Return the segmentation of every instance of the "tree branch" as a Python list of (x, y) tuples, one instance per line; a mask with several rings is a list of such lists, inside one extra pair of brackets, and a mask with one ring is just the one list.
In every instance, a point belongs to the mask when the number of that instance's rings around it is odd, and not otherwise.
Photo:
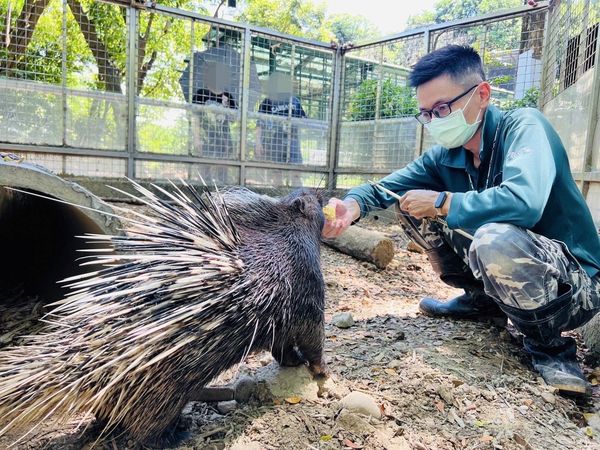
[[(140, 94), (144, 85), (145, 79), (156, 60), (157, 56), (157, 50), (152, 51), (150, 59), (144, 63), (143, 63), (146, 53), (146, 45), (149, 37), (153, 14), (149, 20), (145, 34), (139, 37), (140, 41), (138, 55), (138, 71), (137, 94)], [(158, 41), (162, 40), (168, 33), (175, 19), (171, 17), (166, 22), (161, 34), (158, 38)]]
[[(23, 7), (14, 27), (9, 31), (10, 27), (7, 25), (7, 33), (4, 44), (8, 55), (7, 60), (2, 62), (0, 66), (0, 71), (3, 72), (14, 67), (26, 52), (38, 22), (43, 12), (47, 6), (50, 0), (25, 0)], [(11, 19), (7, 18), (8, 22)]]
[(79, 25), (81, 31), (97, 63), (99, 74), (99, 80), (103, 83), (106, 90), (110, 92), (122, 93), (120, 72), (112, 60), (108, 51), (104, 43), (100, 40), (96, 30), (95, 24), (91, 21), (83, 9), (79, 0), (67, 0), (70, 9)]

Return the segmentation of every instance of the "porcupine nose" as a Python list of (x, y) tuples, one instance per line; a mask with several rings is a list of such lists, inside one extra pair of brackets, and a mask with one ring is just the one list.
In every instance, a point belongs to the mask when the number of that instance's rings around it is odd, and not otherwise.
[[(76, 238), (87, 233), (115, 233), (117, 228), (108, 226), (107, 219), (99, 214), (90, 213), (73, 206), (0, 187), (0, 292), (0, 303), (2, 299), (2, 289), (6, 292), (20, 290), (29, 296), (35, 295), (45, 302), (53, 301), (63, 296), (68, 291), (56, 282), (94, 267), (80, 267), (78, 259), (84, 256), (78, 249), (91, 248), (84, 239)], [(100, 201), (80, 186), (65, 181), (43, 168), (14, 160), (7, 161), (0, 158), (0, 186), (6, 186), (27, 191), (31, 193), (66, 201), (89, 207), (98, 207)]]

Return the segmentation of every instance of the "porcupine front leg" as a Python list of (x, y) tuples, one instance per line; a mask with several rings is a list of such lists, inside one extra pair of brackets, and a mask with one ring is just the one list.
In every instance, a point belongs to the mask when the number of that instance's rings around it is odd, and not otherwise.
[(309, 364), (309, 368), (315, 376), (324, 377), (328, 377), (330, 373), (323, 356), (324, 341), (325, 337), (324, 322), (324, 317), (320, 320), (308, 323), (306, 327), (304, 327), (303, 332), (297, 335), (297, 346), (300, 353)]

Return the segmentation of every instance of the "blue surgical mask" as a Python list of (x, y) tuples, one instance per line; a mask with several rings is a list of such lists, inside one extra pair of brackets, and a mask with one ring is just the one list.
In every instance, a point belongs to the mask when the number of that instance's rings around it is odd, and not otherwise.
[[(424, 125), (431, 134), (434, 140), (440, 145), (447, 148), (454, 148), (462, 146), (472, 138), (478, 129), (481, 122), (480, 117), (481, 109), (474, 123), (468, 124), (466, 120), (462, 108), (454, 111), (444, 118), (433, 118), (433, 120)], [(466, 108), (477, 89), (471, 95), (465, 106)]]

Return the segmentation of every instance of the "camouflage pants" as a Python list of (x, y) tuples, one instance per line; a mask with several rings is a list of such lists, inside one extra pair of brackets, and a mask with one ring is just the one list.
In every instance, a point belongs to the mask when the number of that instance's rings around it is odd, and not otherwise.
[(428, 253), (437, 251), (445, 246), (450, 247), (464, 268), (468, 268), (476, 280), (481, 280), (486, 295), (492, 298), (522, 333), (540, 343), (559, 344), (561, 331), (574, 329), (586, 323), (600, 310), (600, 274), (591, 278), (563, 244), (514, 225), (499, 223), (486, 224), (477, 230), (472, 241), (436, 221), (425, 220), (419, 226), (420, 234), (430, 246)]

